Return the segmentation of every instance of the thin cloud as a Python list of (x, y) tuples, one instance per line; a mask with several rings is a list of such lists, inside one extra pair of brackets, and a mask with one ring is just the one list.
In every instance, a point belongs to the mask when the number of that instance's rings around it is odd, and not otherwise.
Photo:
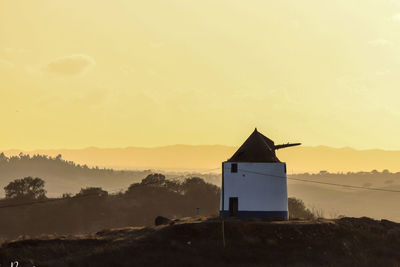
[(7, 54), (11, 55), (14, 54), (25, 54), (30, 52), (30, 50), (21, 48), (15, 48), (7, 47), (3, 49), (4, 53)]
[(158, 42), (150, 42), (150, 43), (149, 45), (154, 48), (159, 48), (164, 46), (165, 45), (164, 42), (160, 41)]
[(1, 59), (0, 60), (0, 67), (10, 69), (14, 67), (14, 64), (11, 62), (7, 60)]
[(379, 70), (378, 72), (377, 70), (375, 74), (378, 76), (386, 76), (392, 73), (391, 72), (390, 70)]
[(368, 44), (374, 47), (377, 47), (390, 46), (394, 44), (390, 41), (385, 39), (375, 39), (377, 40), (372, 40), (368, 42)]
[(394, 14), (391, 18), (392, 21), (396, 22), (400, 22), (400, 13), (396, 14)]
[(86, 71), (95, 65), (95, 60), (89, 56), (82, 54), (77, 55), (73, 55), (61, 57), (53, 60), (46, 65), (45, 70), (48, 72), (57, 74), (62, 75), (69, 75), (67, 76), (80, 75), (86, 73)]
[(135, 72), (135, 69), (132, 67), (128, 65), (124, 65), (120, 67), (120, 71), (121, 70), (123, 74), (128, 75), (129, 75)]

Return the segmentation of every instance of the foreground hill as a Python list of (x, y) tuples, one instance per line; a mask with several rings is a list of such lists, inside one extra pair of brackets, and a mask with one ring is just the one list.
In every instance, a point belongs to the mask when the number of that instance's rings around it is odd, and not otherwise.
[[(158, 169), (172, 171), (198, 171), (209, 172), (210, 169), (218, 169), (212, 171), (220, 171), (221, 162), (231, 157), (238, 147), (215, 145), (173, 145), (171, 146), (149, 148), (139, 147), (115, 148), (97, 148), (93, 147), (82, 149), (64, 149), (42, 150), (25, 151), (19, 150), (8, 150), (3, 152), (7, 155), (17, 155), (21, 152), (32, 155), (37, 154), (42, 154), (55, 157), (59, 154), (62, 154), (63, 158), (81, 164), (86, 164), (90, 166), (95, 166), (119, 169)], [(373, 150), (358, 150), (350, 148), (335, 148), (324, 146), (309, 147), (305, 146), (301, 146), (286, 149), (278, 150), (277, 154), (280, 159), (288, 163), (288, 173), (318, 172), (321, 170), (326, 170), (330, 172), (366, 171), (387, 169), (393, 172), (400, 172), (400, 166), (397, 161), (400, 157), (400, 151), (392, 151), (375, 149)]]
[(378, 221), (367, 218), (345, 218), (334, 220), (271, 222), (257, 220), (226, 220), (225, 225), (226, 248), (222, 244), (221, 220), (199, 218), (178, 221), (172, 225), (142, 228), (134, 227), (105, 230), (91, 235), (69, 236), (52, 236), (8, 242), (3, 244), (0, 249), (0, 261), (3, 266), (9, 266), (10, 261), (17, 261), (24, 266), (191, 266), (398, 266), (400, 262), (400, 224), (384, 220)]

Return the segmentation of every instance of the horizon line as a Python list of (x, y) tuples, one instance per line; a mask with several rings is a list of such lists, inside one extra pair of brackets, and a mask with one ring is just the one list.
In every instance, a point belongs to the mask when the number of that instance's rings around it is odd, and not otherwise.
[[(0, 149), (0, 152), (15, 151), (27, 152), (31, 152), (43, 150), (51, 151), (64, 150), (69, 150), (71, 151), (95, 149), (103, 150), (122, 149), (155, 149), (175, 147), (218, 147), (235, 148), (239, 148), (239, 146), (228, 145), (216, 144), (170, 144), (172, 145), (149, 146), (133, 146), (135, 145), (130, 146), (122, 147), (124, 146), (118, 147), (119, 146), (113, 147), (89, 146), (77, 148), (34, 148), (24, 149), (18, 148)], [(327, 148), (340, 150), (343, 149), (348, 149), (356, 151), (384, 151), (393, 152), (400, 151), (400, 149), (395, 149), (373, 148), (363, 148), (361, 149), (353, 147), (347, 146), (340, 146), (340, 147), (325, 145), (303, 145), (300, 147), (307, 148)]]

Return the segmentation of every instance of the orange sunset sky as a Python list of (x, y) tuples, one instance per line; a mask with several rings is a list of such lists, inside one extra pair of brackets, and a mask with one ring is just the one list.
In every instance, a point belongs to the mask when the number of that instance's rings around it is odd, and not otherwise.
[(36, 149), (97, 147), (158, 146), (177, 144), (219, 144), (231, 146), (239, 146), (255, 127), (276, 142), (301, 142), (306, 146), (322, 145), (363, 149), (377, 148), (391, 150), (400, 150), (400, 0), (338, 0), (332, 1), (310, 0), (298, 1), (178, 0), (114, 1), (40, 0), (30, 1), (0, 0), (0, 149)]

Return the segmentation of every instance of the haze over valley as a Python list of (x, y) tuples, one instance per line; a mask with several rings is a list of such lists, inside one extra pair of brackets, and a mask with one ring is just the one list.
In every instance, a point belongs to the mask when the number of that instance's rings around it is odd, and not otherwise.
[[(238, 148), (233, 146), (212, 145), (171, 145), (173, 146), (147, 147), (105, 148), (92, 147), (81, 149), (53, 149), (21, 150), (17, 149), (9, 150), (2, 150), (8, 156), (15, 156), (21, 153), (31, 155), (40, 154), (55, 157), (60, 154), (64, 159), (73, 161), (78, 164), (125, 170), (142, 170), (147, 169), (171, 171), (220, 172), (221, 162), (227, 160)], [(352, 172), (377, 170), (381, 171), (386, 169), (395, 172), (400, 171), (400, 150), (385, 150), (381, 149), (359, 150), (351, 148), (335, 148), (327, 146), (301, 146), (288, 149), (277, 150), (277, 154), (280, 160), (287, 163), (288, 173), (316, 173), (322, 170), (333, 172)]]
[[(93, 187), (100, 187), (111, 194), (115, 194), (126, 191), (131, 184), (139, 182), (151, 173), (163, 173), (167, 179), (182, 181), (191, 177), (199, 177), (210, 183), (220, 187), (221, 183), (220, 167), (212, 162), (225, 160), (234, 147), (214, 146), (177, 146), (155, 148), (100, 149), (92, 148), (81, 150), (34, 151), (33, 154), (48, 152), (59, 156), (31, 156), (23, 154), (9, 157), (5, 155), (0, 163), (0, 188), (4, 188), (9, 183), (16, 179), (29, 176), (39, 177), (45, 181), (45, 187), (48, 197), (59, 197), (65, 194), (78, 194), (82, 188)], [(288, 171), (288, 195), (303, 200), (307, 207), (320, 213), (327, 217), (335, 217), (340, 215), (353, 216), (367, 216), (379, 219), (383, 218), (400, 221), (400, 212), (396, 207), (400, 200), (400, 193), (370, 190), (369, 189), (400, 190), (400, 172), (391, 171), (387, 169), (362, 171), (331, 171), (314, 169), (315, 173), (309, 172), (290, 173), (292, 159), (287, 161)], [(342, 156), (344, 160), (337, 160), (337, 166), (349, 166), (345, 155), (350, 152), (349, 157), (355, 157), (373, 160), (377, 158), (375, 153), (387, 159), (399, 152), (393, 151), (359, 151), (348, 149), (338, 149), (322, 147), (312, 148), (303, 148), (303, 151), (312, 151), (307, 158), (300, 157), (301, 147), (292, 149), (295, 158), (294, 163), (309, 162), (313, 152), (316, 160), (319, 155), (326, 155), (326, 159), (319, 158), (320, 163), (330, 163), (329, 159), (336, 156)], [(126, 164), (124, 170), (90, 166), (108, 161), (115, 164)], [(155, 165), (160, 162), (161, 167), (140, 169), (140, 163), (149, 162)], [(360, 188), (353, 188), (315, 183), (313, 182), (331, 183), (339, 185), (355, 186)], [(284, 160), (283, 153), (287, 149), (278, 152), (281, 160)], [(69, 159), (60, 156), (61, 151), (69, 155)], [(79, 163), (71, 162), (71, 158), (80, 159)], [(9, 151), (8, 154), (18, 154), (20, 151)], [(89, 166), (85, 164), (85, 159), (91, 159)], [(148, 153), (141, 157), (139, 153), (144, 151)], [(0, 197), (4, 197), (4, 191), (0, 191)], [(189, 168), (201, 165), (204, 168)], [(388, 166), (381, 162), (382, 166)], [(370, 166), (380, 166), (376, 164)], [(330, 165), (321, 165), (325, 167)]]

